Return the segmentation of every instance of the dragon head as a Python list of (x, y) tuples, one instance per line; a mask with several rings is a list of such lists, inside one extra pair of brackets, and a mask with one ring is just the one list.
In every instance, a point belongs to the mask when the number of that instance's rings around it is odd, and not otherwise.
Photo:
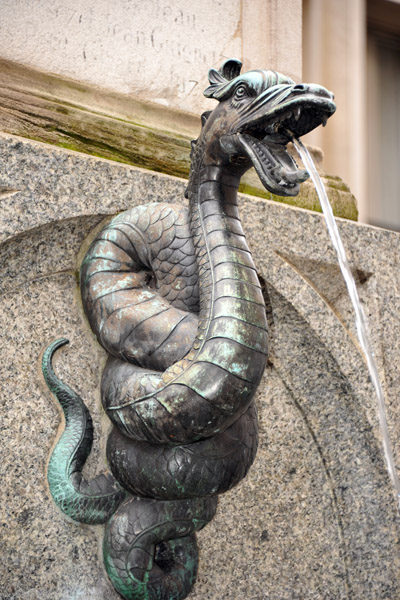
[(228, 165), (241, 175), (253, 165), (264, 187), (272, 193), (283, 196), (295, 196), (299, 191), (299, 184), (308, 178), (307, 171), (299, 169), (287, 149), (287, 144), (294, 137), (302, 136), (321, 124), (325, 125), (327, 120), (336, 110), (333, 94), (321, 86), (313, 84), (296, 84), (289, 78), (274, 71), (256, 70), (240, 74), (242, 63), (236, 59), (228, 59), (218, 71), (212, 68), (209, 72), (210, 86), (203, 92), (206, 97), (217, 99), (219, 103), (215, 110), (203, 114), (203, 124), (202, 137), (206, 144), (205, 164)]

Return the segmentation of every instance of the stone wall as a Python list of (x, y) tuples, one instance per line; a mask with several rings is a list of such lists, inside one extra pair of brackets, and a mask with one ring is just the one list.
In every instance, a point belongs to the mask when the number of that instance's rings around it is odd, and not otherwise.
[[(301, 81), (302, 0), (207, 0), (198, 4), (188, 0), (87, 0), (70, 0), (65, 4), (52, 0), (4, 0), (0, 5), (0, 131), (181, 177), (188, 177), (190, 162), (190, 142), (198, 136), (200, 126), (199, 113), (215, 107), (215, 100), (204, 99), (203, 92), (208, 85), (207, 73), (211, 66), (218, 69), (228, 57), (239, 57), (243, 62), (243, 72), (252, 69), (274, 69)], [(336, 215), (357, 219), (356, 203), (347, 186), (334, 176), (328, 182)], [(272, 198), (261, 185), (254, 171), (242, 180), (247, 193)], [(307, 209), (319, 206), (313, 190), (305, 185), (295, 203)]]
[(211, 66), (218, 68), (226, 58), (237, 57), (244, 60), (246, 68), (269, 68), (281, 71), (295, 79), (301, 79), (301, 0), (204, 0), (200, 3), (189, 0), (85, 0), (70, 0), (64, 3), (52, 0), (2, 0), (0, 8), (0, 57), (58, 75), (130, 95), (138, 99), (193, 113), (205, 110), (202, 82), (205, 73)]
[[(355, 335), (352, 311), (322, 217), (316, 213), (243, 195), (240, 202), (241, 214), (265, 292), (270, 328), (270, 361), (257, 397), (261, 428), (259, 453), (248, 477), (237, 488), (221, 497), (216, 518), (199, 534), (200, 562), (198, 579), (190, 600), (304, 600), (394, 599), (400, 597), (399, 524), (397, 505), (384, 463), (373, 392)], [(104, 446), (108, 423), (100, 407), (98, 385), (105, 356), (90, 332), (80, 306), (77, 276), (80, 257), (92, 230), (111, 215), (133, 205), (151, 201), (181, 201), (186, 181), (2, 134), (0, 138), (0, 238), (1, 267), (0, 344), (1, 427), (0, 562), (1, 600), (118, 600), (104, 573), (100, 553), (101, 528), (69, 522), (54, 506), (46, 483), (46, 464), (62, 420), (55, 402), (41, 378), (40, 354), (50, 341), (66, 335), (71, 341), (54, 359), (59, 375), (84, 397), (95, 420), (95, 442), (86, 472), (93, 475), (104, 468)], [(398, 271), (400, 236), (395, 233), (341, 220), (337, 221), (357, 279), (360, 296), (371, 325), (371, 334), (386, 397), (390, 432), (398, 465), (400, 461), (399, 363), (400, 359), (400, 284)]]

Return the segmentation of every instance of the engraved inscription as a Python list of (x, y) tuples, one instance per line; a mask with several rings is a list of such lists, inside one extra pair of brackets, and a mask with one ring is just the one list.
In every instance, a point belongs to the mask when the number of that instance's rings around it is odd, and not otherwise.
[(0, 56), (55, 73), (132, 95), (136, 97), (193, 112), (204, 109), (204, 101), (198, 83), (209, 66), (217, 66), (228, 55), (241, 56), (240, 0), (205, 0), (201, 3), (185, 0), (174, 2), (170, 0), (88, 0), (84, 3), (79, 0), (58, 3), (53, 0), (2, 0), (0, 27)]

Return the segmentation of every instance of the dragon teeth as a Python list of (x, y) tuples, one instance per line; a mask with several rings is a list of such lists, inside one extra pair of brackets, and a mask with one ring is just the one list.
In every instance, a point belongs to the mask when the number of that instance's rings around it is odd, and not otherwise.
[(301, 108), (299, 107), (294, 110), (294, 117), (297, 123), (299, 121), (301, 114)]

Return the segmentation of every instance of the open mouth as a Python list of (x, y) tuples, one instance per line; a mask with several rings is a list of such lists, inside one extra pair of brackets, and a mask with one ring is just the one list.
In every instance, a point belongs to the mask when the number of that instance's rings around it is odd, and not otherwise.
[(327, 120), (334, 112), (336, 108), (331, 94), (322, 87), (324, 94), (312, 95), (306, 94), (286, 100), (263, 115), (253, 119), (250, 126), (241, 127), (242, 132), (235, 134), (239, 145), (251, 161), (264, 187), (274, 194), (285, 196), (296, 196), (299, 191), (299, 185), (309, 177), (308, 172), (303, 169), (299, 169), (294, 159), (288, 152), (285, 145), (295, 137), (301, 137), (319, 125), (325, 126)]

